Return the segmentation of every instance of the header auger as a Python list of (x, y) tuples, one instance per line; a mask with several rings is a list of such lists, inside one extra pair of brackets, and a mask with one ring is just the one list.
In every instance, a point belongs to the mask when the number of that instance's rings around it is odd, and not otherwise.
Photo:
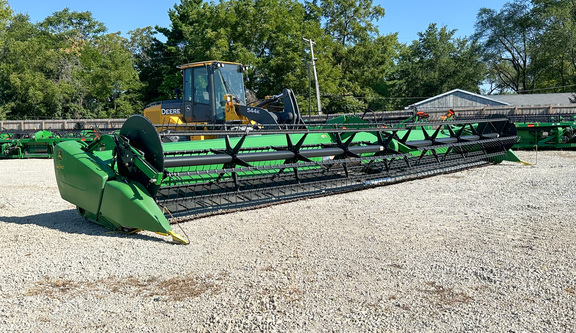
[(215, 214), (293, 200), (365, 188), (498, 162), (509, 156), (509, 150), (517, 139), (515, 127), (505, 118), (485, 119), (460, 123), (448, 121), (406, 124), (400, 127), (366, 123), (357, 118), (345, 118), (327, 125), (303, 127), (300, 123), (291, 128), (266, 129), (257, 131), (225, 131), (206, 125), (204, 131), (195, 131), (190, 134), (216, 138), (208, 140), (162, 143), (161, 136), (151, 122), (143, 116), (132, 116), (126, 121), (118, 135), (102, 135), (90, 144), (78, 141), (62, 142), (56, 147), (54, 160), (57, 183), (62, 197), (78, 207), (78, 212), (86, 218), (113, 229), (137, 230), (141, 229), (169, 235), (178, 243), (188, 243), (185, 239), (172, 231), (170, 223), (210, 214)]

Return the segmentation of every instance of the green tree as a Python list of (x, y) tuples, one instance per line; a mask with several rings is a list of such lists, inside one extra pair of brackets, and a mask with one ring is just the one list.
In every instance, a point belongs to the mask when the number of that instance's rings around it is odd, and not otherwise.
[(144, 106), (141, 100), (140, 90), (141, 84), (134, 68), (132, 55), (128, 49), (128, 41), (124, 38), (115, 33), (94, 37), (90, 46), (86, 48), (85, 52), (81, 57), (81, 62), (85, 69), (82, 74), (83, 80), (87, 86), (87, 95), (96, 105), (87, 104), (91, 112), (97, 112), (96, 116), (100, 118), (107, 117), (122, 117), (141, 112)]
[[(0, 0), (0, 35), (5, 32), (13, 15), (13, 13), (7, 1), (8, 0)], [(0, 42), (2, 40), (1, 36), (0, 38)]]
[(53, 83), (45, 78), (38, 68), (43, 68), (48, 61), (50, 55), (39, 31), (29, 21), (28, 15), (17, 14), (11, 20), (3, 36), (3, 40), (0, 50), (0, 56), (2, 60), (0, 64), (0, 100), (2, 111), (7, 117), (20, 117), (25, 119), (31, 117), (45, 117), (53, 107), (58, 107), (51, 104), (50, 97), (57, 94)]
[(420, 97), (421, 99), (443, 93), (453, 89), (463, 89), (479, 93), (479, 86), (484, 78), (485, 68), (481, 60), (481, 54), (478, 44), (462, 38), (454, 38), (455, 30), (450, 30), (445, 26), (439, 29), (433, 22), (424, 33), (419, 33), (419, 39), (414, 41), (411, 45), (402, 48), (397, 66), (394, 75), (396, 82), (394, 89), (397, 96)]
[(320, 0), (320, 4), (315, 0), (308, 5), (312, 12), (320, 12), (320, 16), (325, 20), (324, 28), (325, 32), (329, 35), (339, 44), (345, 47), (354, 45), (361, 42), (365, 41), (378, 34), (377, 29), (373, 22), (378, 20), (384, 17), (385, 13), (384, 9), (378, 5), (374, 6), (371, 0), (362, 0), (358, 1), (346, 0)]
[(363, 98), (377, 96), (375, 88), (381, 85), (382, 79), (393, 65), (397, 41), (396, 35), (380, 36), (373, 22), (384, 15), (384, 10), (379, 6), (373, 6), (371, 0), (356, 1), (340, 0), (300, 3), (294, 0), (235, 0), (223, 1), (217, 4), (194, 0), (183, 0), (170, 10), (171, 28), (155, 28), (167, 38), (162, 54), (165, 66), (156, 66), (156, 73), (163, 72), (163, 84), (157, 85), (161, 98), (171, 98), (173, 89), (180, 86), (181, 78), (174, 70), (176, 65), (190, 62), (216, 59), (243, 63), (250, 66), (246, 76), (246, 86), (260, 97), (278, 93), (284, 88), (292, 88), (301, 98), (308, 93), (307, 81), (310, 53), (302, 38), (312, 39), (316, 43), (314, 47), (318, 77), (322, 93), (328, 95), (354, 94)]
[(492, 9), (484, 8), (480, 9), (475, 27), (476, 31), (473, 37), (481, 42), (485, 51), (484, 60), (490, 68), (493, 74), (491, 83), (496, 91), (501, 93), (508, 91), (519, 93), (534, 90), (538, 81), (545, 71), (536, 60), (536, 50), (542, 29), (542, 22), (533, 14), (531, 1), (525, 0), (515, 0), (505, 4), (503, 8), (498, 12)]
[(102, 23), (93, 19), (90, 12), (73, 12), (65, 9), (47, 18), (39, 24), (39, 28), (57, 49), (52, 62), (53, 70), (52, 79), (57, 81), (62, 90), (61, 102), (63, 106), (62, 111), (58, 116), (77, 118), (84, 117), (107, 117), (124, 116), (138, 112), (142, 109), (142, 104), (138, 102), (134, 91), (138, 89), (139, 85), (137, 74), (133, 67), (132, 56), (128, 47), (128, 41), (117, 34), (106, 34), (106, 28)]
[(74, 118), (124, 116), (140, 111), (142, 106), (136, 93), (140, 87), (126, 39), (116, 34), (106, 34), (104, 24), (94, 20), (89, 12), (77, 13), (66, 9), (52, 15), (36, 25), (31, 24), (27, 16), (18, 14), (11, 21), (4, 35), (3, 42), (0, 46), (0, 54), (3, 60), (0, 64), (0, 98), (2, 111), (7, 117), (19, 119), (36, 118)]
[[(327, 38), (323, 40), (324, 48), (318, 54), (319, 61), (325, 60), (330, 68), (331, 73), (319, 71), (321, 88), (326, 94), (341, 95), (352, 95), (362, 99), (362, 103), (372, 108), (385, 108), (386, 104), (379, 98), (379, 94), (388, 95), (389, 91), (385, 87), (387, 78), (390, 74), (397, 55), (398, 43), (396, 34), (380, 36), (374, 22), (384, 17), (385, 13), (384, 9), (378, 5), (374, 6), (371, 0), (354, 1), (346, 0), (316, 0), (306, 3), (308, 12), (320, 22), (324, 22), (322, 27)], [(349, 102), (347, 106), (341, 103), (354, 100), (352, 98), (337, 98), (329, 106), (340, 105), (343, 111), (350, 108), (358, 109), (361, 104)], [(322, 76), (329, 78), (329, 82), (322, 82)]]
[(140, 93), (143, 102), (147, 103), (159, 100), (163, 97), (159, 88), (162, 84), (164, 79), (164, 75), (173, 75), (175, 70), (172, 66), (172, 61), (166, 61), (165, 45), (156, 38), (157, 32), (153, 27), (146, 27), (144, 28), (139, 28), (129, 32), (130, 38), (129, 47), (134, 59), (134, 66), (138, 74), (141, 85)]
[(70, 11), (68, 7), (62, 10), (63, 11), (56, 12), (39, 23), (39, 27), (50, 34), (57, 36), (77, 36), (85, 39), (89, 39), (93, 37), (99, 36), (105, 33), (106, 29), (105, 25), (101, 22), (94, 20), (90, 12), (78, 12)]
[[(6, 39), (6, 33), (13, 18), (13, 13), (7, 1), (8, 0), (0, 0), (0, 51), (3, 47)], [(1, 84), (2, 83), (0, 80), (0, 119), (5, 119), (9, 108), (8, 109), (6, 103), (2, 100), (6, 86)], [(0, 79), (2, 74), (0, 71)], [(0, 69), (2, 66), (0, 63)]]
[(398, 57), (398, 50), (399, 46), (396, 34), (392, 34), (362, 41), (347, 49), (346, 58), (342, 65), (343, 79), (339, 86), (344, 88), (348, 92), (358, 97), (363, 97), (365, 102), (370, 109), (385, 109), (393, 106), (388, 103), (383, 103), (382, 97), (390, 97), (389, 82), (395, 66), (395, 61)]
[[(303, 53), (302, 37), (311, 31), (314, 37), (322, 35), (318, 23), (308, 20), (304, 6), (294, 0), (267, 0), (263, 1), (245, 0), (237, 0), (223, 1), (217, 4), (204, 2), (200, 0), (182, 0), (180, 4), (175, 5), (169, 12), (171, 28), (157, 28), (166, 38), (164, 53), (168, 70), (174, 73), (176, 65), (191, 62), (209, 60), (219, 60), (240, 62), (251, 67), (246, 74), (246, 86), (255, 92), (259, 97), (280, 92), (283, 88), (288, 87), (302, 91), (305, 87), (306, 70), (302, 63)], [(174, 88), (180, 86), (181, 77), (176, 74), (165, 73), (163, 83), (159, 88), (165, 97), (171, 96)]]
[(542, 68), (542, 74), (537, 87), (548, 92), (572, 92), (576, 83), (576, 2), (572, 0), (533, 0), (533, 16), (539, 21), (542, 26), (542, 30), (537, 39), (535, 45), (534, 56), (538, 67)]

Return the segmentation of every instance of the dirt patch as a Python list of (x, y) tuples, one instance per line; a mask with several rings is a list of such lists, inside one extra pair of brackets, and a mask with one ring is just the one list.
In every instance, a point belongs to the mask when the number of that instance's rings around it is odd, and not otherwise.
[(191, 273), (181, 276), (177, 276), (166, 278), (160, 278), (155, 276), (146, 278), (135, 277), (102, 279), (94, 281), (83, 281), (77, 282), (61, 278), (38, 281), (24, 292), (24, 296), (31, 296), (42, 295), (53, 298), (67, 297), (85, 293), (90, 293), (109, 292), (132, 296), (136, 296), (153, 297), (157, 300), (171, 300), (180, 301), (191, 298), (197, 297), (205, 293), (214, 294), (218, 293), (221, 288), (218, 282), (222, 280), (222, 276), (215, 278), (211, 276), (203, 277), (196, 276)]
[(424, 293), (429, 296), (429, 300), (436, 304), (450, 306), (469, 303), (473, 299), (464, 292), (457, 292), (452, 289), (454, 288), (447, 288), (435, 282), (429, 281), (426, 285), (425, 289), (420, 289), (419, 291)]

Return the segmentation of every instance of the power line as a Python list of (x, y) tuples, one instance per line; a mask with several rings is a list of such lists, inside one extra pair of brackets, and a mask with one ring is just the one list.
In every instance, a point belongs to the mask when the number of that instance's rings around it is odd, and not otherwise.
[(344, 95), (322, 95), (321, 97), (329, 98), (334, 97), (347, 97), (345, 96), (353, 97), (357, 99), (376, 99), (395, 100), (412, 100), (427, 99), (432, 97), (433, 96), (427, 97), (396, 97), (376, 96), (364, 96)]

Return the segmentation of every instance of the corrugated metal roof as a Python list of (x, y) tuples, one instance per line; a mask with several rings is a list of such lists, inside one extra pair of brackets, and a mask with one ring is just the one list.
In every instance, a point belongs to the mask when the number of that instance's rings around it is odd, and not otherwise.
[[(481, 95), (459, 89), (455, 89), (444, 93), (421, 101), (410, 105), (405, 109), (423, 107), (425, 108), (430, 106), (435, 101), (443, 99), (450, 95), (459, 95), (460, 97), (469, 98), (479, 105), (495, 106), (504, 105), (524, 106), (551, 105), (575, 105), (569, 100), (575, 97), (573, 93), (561, 93), (539, 94), (522, 94), (500, 95)], [(457, 107), (460, 105), (446, 105), (442, 107)], [(442, 103), (450, 104), (451, 100), (447, 100)]]
[(574, 104), (570, 102), (570, 98), (574, 98), (573, 93), (551, 93), (549, 94), (525, 94), (503, 95), (487, 95), (496, 100), (500, 101), (505, 102), (511, 105), (515, 105), (519, 106), (524, 105), (570, 105)]

